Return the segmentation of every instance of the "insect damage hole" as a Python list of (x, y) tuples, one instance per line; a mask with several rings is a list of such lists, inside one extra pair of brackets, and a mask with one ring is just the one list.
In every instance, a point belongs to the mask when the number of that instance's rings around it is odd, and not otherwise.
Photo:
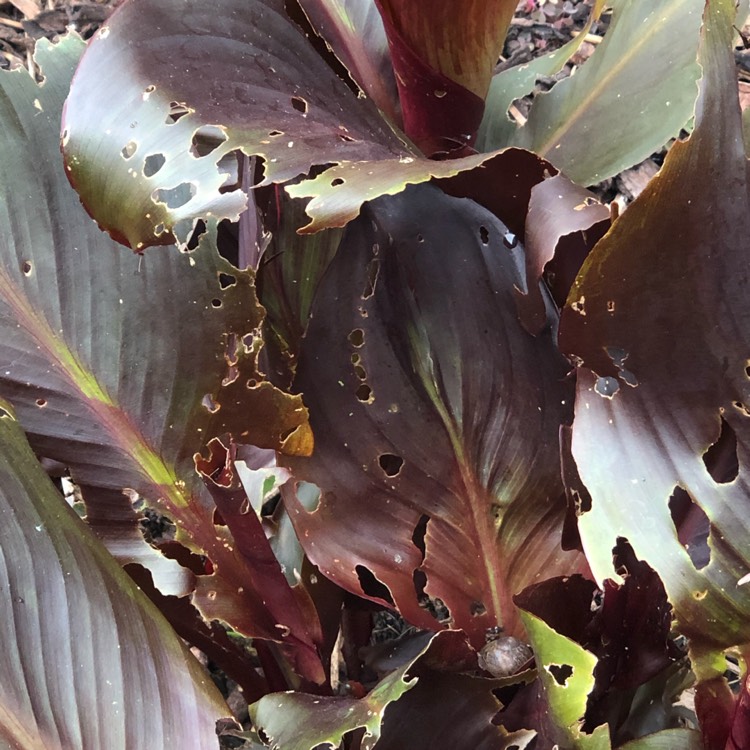
[(390, 591), (386, 585), (378, 579), (370, 569), (362, 565), (357, 565), (355, 568), (362, 591), (366, 596), (378, 599), (387, 602), (393, 607), (395, 604)]
[(489, 230), (483, 225), (479, 227), (479, 233), (480, 239), (483, 245), (489, 245)]
[(364, 345), (365, 337), (364, 329), (358, 328), (352, 330), (348, 336), (348, 340), (351, 345), (356, 348), (360, 348)]
[(308, 104), (306, 100), (301, 97), (297, 96), (291, 96), (291, 102), (292, 106), (296, 111), (306, 115), (308, 111)]
[(669, 500), (669, 511), (679, 542), (685, 549), (694, 567), (698, 570), (705, 568), (710, 562), (711, 550), (708, 542), (710, 530), (710, 520), (704, 511), (682, 487), (676, 486)]
[(357, 398), (360, 402), (371, 404), (374, 400), (374, 395), (372, 390), (368, 384), (364, 383), (357, 388), (355, 394)]
[(123, 159), (127, 160), (131, 158), (137, 151), (138, 145), (135, 141), (130, 141), (122, 148), (121, 153)]
[(237, 284), (237, 280), (235, 276), (231, 275), (232, 274), (219, 273), (218, 278), (221, 289), (226, 289)]
[(737, 452), (737, 440), (735, 432), (722, 416), (719, 438), (703, 453), (703, 462), (712, 479), (719, 484), (725, 484), (733, 482), (737, 478), (739, 471), (739, 462)]
[(559, 685), (565, 687), (569, 678), (572, 676), (574, 670), (572, 666), (565, 664), (561, 665), (557, 664), (550, 664), (545, 667)]
[(398, 475), (403, 467), (404, 461), (402, 457), (394, 454), (387, 453), (379, 455), (378, 462), (384, 473), (389, 477), (394, 477)]
[(24, 261), (21, 266), (22, 271), (25, 276), (31, 276), (33, 269), (33, 264), (29, 261)]
[(331, 182), (331, 187), (337, 187), (344, 184), (345, 182), (344, 178), (336, 177)]
[(170, 109), (166, 117), (165, 122), (168, 125), (172, 125), (178, 122), (183, 117), (193, 111), (181, 102), (172, 101), (170, 104)]
[(486, 607), (483, 603), (478, 601), (473, 601), (470, 606), (470, 613), (472, 617), (478, 617), (482, 616), (487, 613)]
[(192, 183), (185, 182), (180, 184), (173, 188), (168, 189), (160, 188), (153, 191), (152, 198), (155, 202), (166, 204), (168, 208), (173, 209), (179, 208), (187, 204), (195, 195), (197, 191), (196, 186)]
[(208, 125), (200, 128), (195, 131), (192, 137), (190, 152), (195, 158), (202, 158), (210, 154), (227, 141), (228, 137), (224, 129), (218, 126)]
[(161, 153), (154, 153), (156, 154), (151, 154), (145, 157), (144, 162), (143, 173), (145, 177), (150, 178), (159, 172), (166, 162), (166, 157)]

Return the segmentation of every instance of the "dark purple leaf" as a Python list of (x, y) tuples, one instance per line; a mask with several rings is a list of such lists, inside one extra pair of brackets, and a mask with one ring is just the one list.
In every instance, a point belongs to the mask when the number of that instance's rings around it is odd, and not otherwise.
[(560, 526), (565, 510), (559, 471), (558, 428), (566, 414), (570, 398), (563, 365), (547, 332), (534, 339), (518, 325), (513, 286), (524, 286), (522, 248), (505, 243), (508, 230), (493, 215), (469, 201), (450, 198), (431, 186), (408, 189), (402, 196), (372, 203), (348, 232), (319, 289), (301, 356), (296, 384), (309, 404), (316, 446), (312, 459), (288, 462), (295, 477), (322, 487), (322, 499), (313, 513), (298, 506), (291, 491), (284, 496), (302, 545), (312, 561), (343, 587), (381, 602), (393, 603), (408, 620), (423, 627), (439, 627), (425, 606), (469, 633), (475, 646), (483, 646), (485, 629), (501, 624), (510, 635), (520, 629), (511, 597), (539, 576), (577, 570), (581, 556), (560, 550)]
[(236, 451), (214, 440), (209, 444), (209, 458), (196, 458), (196, 467), (216, 505), (220, 525), (226, 526), (230, 533), (236, 557), (235, 565), (244, 567), (243, 573), (235, 572), (234, 578), (244, 581), (242, 594), (253, 601), (262, 602), (262, 607), (256, 607), (245, 623), (236, 609), (235, 597), (224, 591), (227, 587), (227, 577), (220, 570), (212, 575), (198, 577), (193, 600), (200, 609), (211, 611), (214, 617), (229, 623), (242, 632), (251, 632), (262, 622), (265, 630), (277, 629), (276, 640), (281, 642), (297, 673), (314, 683), (322, 684), (326, 678), (317, 649), (323, 638), (313, 603), (301, 586), (291, 588), (273, 552), (257, 514), (251, 505), (234, 466)]
[(748, 689), (750, 686), (747, 675), (742, 684), (741, 692), (737, 701), (736, 708), (729, 733), (729, 737), (726, 746), (726, 750), (742, 750), (750, 745), (750, 692)]
[[(228, 529), (213, 524), (214, 503), (194, 470), (193, 456), (213, 436), (229, 432), (262, 445), (310, 452), (313, 446), (301, 399), (288, 396), (262, 380), (257, 367), (257, 340), (237, 343), (260, 327), (263, 313), (254, 295), (252, 274), (239, 271), (218, 256), (213, 243), (215, 221), (192, 253), (156, 252), (144, 260), (129, 255), (92, 225), (67, 181), (59, 154), (58, 121), (72, 72), (85, 44), (78, 37), (67, 37), (56, 48), (41, 43), (36, 55), (46, 80), (41, 86), (23, 69), (0, 73), (0, 168), (28, 186), (21, 191), (16, 180), (0, 184), (0, 395), (11, 401), (36, 453), (64, 465), (83, 491), (91, 524), (123, 563), (138, 562), (150, 568), (166, 593), (184, 594), (191, 589), (197, 565), (186, 571), (145, 544), (138, 526), (140, 513), (155, 511), (177, 524), (176, 539), (167, 553), (185, 563), (205, 555), (223, 581), (222, 613), (232, 610), (250, 636), (278, 639), (278, 622), (270, 620), (261, 594), (251, 598), (244, 567)], [(213, 620), (212, 602), (204, 600), (203, 615)], [(233, 283), (223, 288), (221, 279), (231, 276)]]

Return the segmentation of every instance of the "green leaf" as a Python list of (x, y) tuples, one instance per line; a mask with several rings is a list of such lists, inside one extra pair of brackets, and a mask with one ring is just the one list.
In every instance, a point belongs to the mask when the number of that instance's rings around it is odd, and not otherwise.
[(387, 676), (363, 699), (344, 697), (318, 696), (295, 692), (276, 693), (265, 696), (250, 707), (250, 715), (254, 724), (270, 739), (274, 746), (286, 750), (312, 750), (322, 744), (337, 748), (345, 734), (361, 727), (365, 728), (365, 738), (362, 745), (363, 750), (370, 750), (379, 739), (384, 711), (389, 703), (397, 700), (416, 684), (416, 679), (406, 680), (406, 674), (413, 662), (409, 662)]
[[(284, 394), (262, 381), (256, 367), (257, 341), (249, 348), (236, 344), (237, 338), (252, 333), (263, 321), (250, 274), (238, 271), (219, 257), (211, 241), (211, 227), (193, 253), (155, 252), (141, 259), (125, 253), (90, 221), (67, 182), (59, 154), (59, 118), (71, 75), (85, 44), (77, 36), (66, 36), (56, 47), (41, 42), (36, 56), (46, 80), (41, 86), (23, 69), (0, 73), (0, 172), (17, 176), (0, 184), (0, 395), (12, 402), (37, 454), (60, 462), (83, 488), (90, 522), (117, 548), (120, 562), (165, 563), (142, 540), (128, 495), (170, 517), (178, 526), (178, 541), (209, 558), (222, 577), (227, 598), (220, 602), (203, 597), (203, 614), (211, 620), (213, 607), (220, 604), (235, 628), (249, 635), (279, 639), (279, 622), (294, 631), (305, 643), (309, 673), (322, 678), (307, 620), (288, 597), (288, 607), (269, 610), (227, 528), (213, 522), (213, 504), (195, 470), (193, 458), (211, 436), (227, 432), (264, 446), (310, 451), (312, 442), (301, 399)], [(204, 582), (171, 563), (170, 575), (182, 571), (178, 594)], [(237, 378), (228, 382), (228, 359), (235, 363)]]
[[(535, 654), (539, 675), (549, 709), (556, 724), (565, 731), (576, 747), (610, 749), (607, 726), (599, 727), (593, 735), (582, 734), (581, 726), (589, 694), (594, 686), (595, 680), (593, 673), (598, 661), (596, 657), (574, 641), (556, 632), (542, 620), (529, 612), (519, 610)], [(603, 731), (607, 737), (605, 744), (600, 736)]]
[(748, 486), (750, 316), (747, 303), (747, 239), (750, 234), (750, 192), (731, 42), (735, 9), (732, 0), (712, 0), (708, 6), (700, 57), (704, 72), (694, 131), (687, 141), (674, 144), (659, 175), (614, 225), (590, 255), (570, 295), (561, 326), (561, 347), (580, 362), (572, 450), (581, 478), (591, 496), (590, 510), (582, 509), (578, 527), (592, 571), (600, 581), (612, 575), (612, 551), (620, 537), (628, 540), (638, 558), (647, 562), (661, 577), (676, 615), (678, 628), (690, 638), (693, 649), (717, 649), (750, 642), (750, 591), (746, 584), (750, 564)]
[(643, 160), (679, 133), (693, 115), (699, 70), (696, 60), (703, 0), (655, 0), (645, 3), (638, 0), (623, 0), (616, 5), (610, 27), (594, 53), (572, 76), (560, 82), (549, 92), (538, 96), (531, 108), (526, 125), (518, 129), (510, 142), (486, 141), (486, 148), (513, 145), (527, 148), (544, 157), (580, 185), (599, 182)]
[(508, 111), (513, 102), (532, 93), (539, 77), (552, 76), (559, 72), (570, 58), (578, 51), (593, 23), (599, 17), (605, 0), (598, 0), (586, 24), (575, 37), (551, 53), (538, 57), (527, 63), (509, 68), (493, 76), (485, 103), (485, 111), (476, 141), (476, 148), (481, 152), (489, 151), (511, 144), (518, 126), (508, 117)]
[(10, 405), (0, 400), (0, 578), (0, 639), (7, 651), (0, 664), (0, 745), (26, 750), (88, 748), (134, 748), (173, 747), (202, 750), (216, 745), (215, 721), (230, 712), (209, 677), (159, 613), (65, 503), (35, 458)]
[(439, 625), (424, 609), (426, 598), (439, 599), (448, 607), (453, 624), (469, 633), (476, 648), (484, 644), (486, 628), (502, 624), (509, 635), (520, 630), (511, 597), (542, 573), (574, 572), (581, 558), (560, 549), (560, 530), (565, 510), (559, 475), (558, 429), (570, 402), (564, 364), (557, 354), (548, 331), (535, 338), (519, 326), (513, 289), (525, 287), (523, 260), (515, 236), (493, 215), (469, 200), (450, 198), (431, 186), (418, 186), (399, 196), (369, 203), (362, 217), (349, 227), (319, 289), (303, 345), (295, 384), (310, 404), (316, 448), (312, 458), (287, 461), (295, 478), (316, 484), (323, 492), (317, 509), (309, 513), (286, 491), (285, 501), (307, 556), (328, 576), (348, 590), (394, 604), (408, 620), (428, 629)]
[(620, 746), (617, 750), (704, 750), (704, 745), (699, 731), (687, 729), (667, 729), (626, 743)]

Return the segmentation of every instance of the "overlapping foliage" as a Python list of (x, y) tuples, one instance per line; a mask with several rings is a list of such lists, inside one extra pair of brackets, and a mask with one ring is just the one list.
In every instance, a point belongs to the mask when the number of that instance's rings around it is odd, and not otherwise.
[[(0, 502), (5, 523), (0, 537), (0, 630), (8, 654), (0, 681), (0, 742), (19, 748), (209, 748), (217, 742), (253, 748), (537, 748), (654, 750), (742, 748), (747, 734), (748, 509), (746, 423), (750, 411), (747, 304), (748, 170), (732, 55), (733, 0), (595, 1), (580, 38), (528, 66), (493, 74), (516, 2), (359, 0), (220, 0), (126, 0), (86, 47), (74, 34), (36, 49), (39, 80), (23, 68), (0, 74), (0, 170), (13, 177), (0, 185)], [(584, 188), (645, 158), (685, 130), (691, 135), (671, 146), (659, 175), (620, 217)], [(522, 128), (507, 119), (510, 105), (566, 64), (591, 26), (606, 15), (611, 21), (600, 46), (579, 71), (534, 99)], [(177, 634), (238, 684), (251, 706), (245, 728), (232, 722), (231, 712)], [(85, 505), (77, 518), (45, 473), (73, 485)], [(379, 644), (374, 622), (401, 622), (399, 638)], [(726, 682), (727, 654), (741, 669), (735, 690)]]

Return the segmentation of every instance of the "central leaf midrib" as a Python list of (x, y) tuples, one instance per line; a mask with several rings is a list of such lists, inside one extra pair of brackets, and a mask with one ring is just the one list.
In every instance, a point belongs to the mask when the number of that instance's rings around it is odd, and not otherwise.
[[(534, 149), (538, 154), (543, 156), (549, 153), (560, 140), (568, 134), (602, 94), (605, 89), (611, 85), (611, 81), (621, 74), (632, 60), (642, 54), (643, 47), (660, 31), (667, 25), (684, 0), (675, 0), (662, 11), (668, 20), (649, 24), (645, 33), (629, 46), (627, 54), (623, 55), (608, 67), (606, 74), (601, 76), (596, 84), (590, 87), (583, 99), (566, 118), (558, 118), (559, 124), (552, 132), (547, 134), (546, 139)], [(604, 52), (608, 51), (606, 40), (603, 44)]]
[(80, 400), (92, 415), (94, 422), (104, 426), (106, 434), (111, 436), (113, 445), (133, 463), (150, 483), (158, 488), (158, 493), (177, 508), (186, 506), (188, 501), (178, 488), (176, 475), (156, 451), (130, 417), (102, 386), (94, 375), (79, 359), (62, 338), (56, 335), (46, 319), (39, 315), (26, 296), (6, 273), (0, 268), (0, 286), (4, 291), (5, 301), (14, 312), (16, 319), (30, 338), (38, 344), (50, 362), (80, 396)]

